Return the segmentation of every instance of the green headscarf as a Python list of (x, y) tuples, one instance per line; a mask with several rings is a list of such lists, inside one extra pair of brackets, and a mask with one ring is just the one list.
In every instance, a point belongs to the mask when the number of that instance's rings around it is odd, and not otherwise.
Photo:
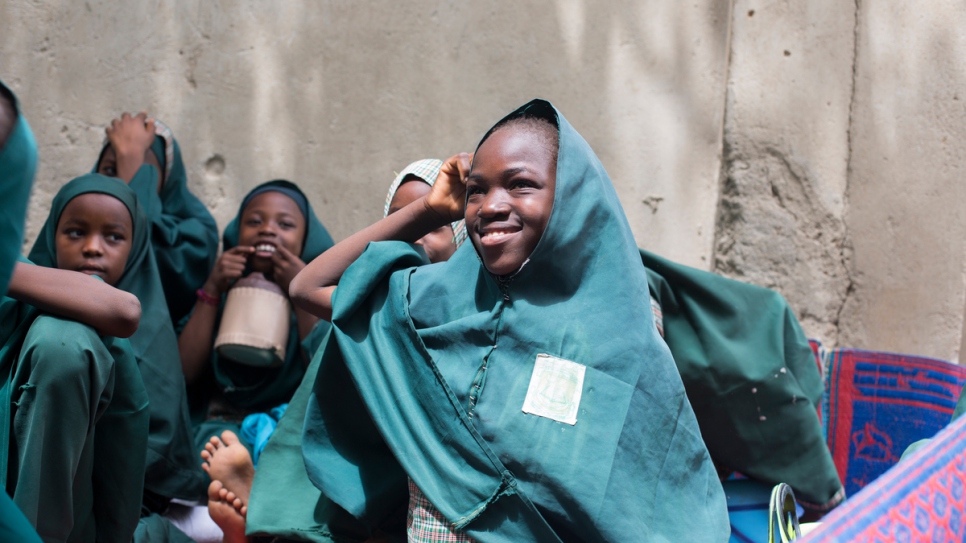
[[(212, 368), (227, 400), (237, 407), (256, 409), (273, 407), (289, 400), (301, 381), (305, 366), (301, 352), (296, 318), (293, 310), (291, 320), (284, 364), (276, 368), (256, 368), (221, 359), (212, 350)], [(293, 198), (306, 215), (306, 232), (300, 259), (308, 263), (333, 245), (333, 240), (315, 214), (309, 202), (297, 185), (285, 180), (273, 180), (259, 185), (250, 191), (243, 201), (236, 216), (225, 229), (223, 236), (223, 249), (227, 250), (237, 246), (240, 220), (246, 204), (255, 194), (267, 191), (279, 191)], [(318, 333), (312, 332), (312, 336), (324, 337), (327, 326), (323, 325)], [(308, 357), (312, 356), (315, 352), (307, 352)]]
[(130, 339), (150, 399), (151, 417), (145, 485), (147, 490), (168, 498), (196, 499), (204, 490), (206, 477), (201, 470), (193, 449), (184, 382), (177, 342), (168, 312), (149, 237), (148, 217), (135, 191), (123, 181), (98, 174), (88, 174), (73, 180), (62, 187), (53, 200), (50, 213), (28, 257), (38, 265), (56, 267), (56, 251), (55, 240), (57, 224), (65, 207), (73, 198), (86, 193), (107, 194), (121, 201), (131, 213), (134, 231), (131, 250), (125, 269), (115, 287), (136, 295), (141, 302), (142, 316), (138, 329)]
[[(529, 261), (510, 281), (496, 279), (482, 265), (471, 244), (463, 245), (448, 262), (414, 268), (421, 260), (407, 243), (375, 243), (344, 273), (333, 299), (333, 341), (325, 347), (303, 434), (304, 458), (309, 476), (331, 499), (358, 517), (378, 524), (404, 495), (407, 474), (448, 520), (478, 541), (726, 541), (729, 533), (725, 498), (670, 353), (656, 331), (647, 299), (649, 287), (636, 245), (611, 181), (588, 144), (547, 101), (534, 100), (510, 115), (547, 118), (560, 128), (554, 212)], [(554, 414), (557, 407), (577, 404), (576, 412)], [(577, 423), (560, 422), (575, 414)]]
[(0, 80), (0, 90), (12, 103), (17, 116), (16, 122), (0, 152), (0, 205), (2, 209), (0, 216), (0, 295), (5, 294), (23, 242), (24, 222), (32, 184), (37, 164), (37, 149), (33, 134), (24, 116), (20, 114), (16, 98), (10, 90)]
[[(156, 120), (156, 136), (151, 146), (163, 172), (161, 192), (157, 192), (158, 171), (153, 165), (144, 164), (128, 184), (134, 191), (152, 227), (150, 238), (168, 310), (173, 322), (177, 322), (190, 311), (196, 301), (195, 292), (205, 281), (213, 268), (218, 249), (217, 224), (204, 204), (188, 190), (186, 172), (178, 143), (167, 126)], [(96, 173), (100, 159), (109, 144), (105, 144), (92, 173)]]

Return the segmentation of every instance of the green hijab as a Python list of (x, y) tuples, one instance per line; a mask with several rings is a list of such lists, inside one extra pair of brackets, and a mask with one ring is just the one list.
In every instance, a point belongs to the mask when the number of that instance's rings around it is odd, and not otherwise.
[(3, 210), (0, 214), (0, 295), (5, 294), (18, 256), (23, 242), (24, 222), (32, 184), (37, 162), (37, 149), (33, 134), (24, 116), (20, 114), (16, 97), (0, 80), (0, 92), (12, 103), (16, 116), (16, 120), (6, 142), (0, 150), (0, 206)]
[(448, 262), (418, 267), (420, 259), (407, 243), (375, 243), (345, 272), (333, 299), (333, 341), (326, 345), (304, 427), (303, 450), (308, 475), (328, 496), (349, 512), (376, 525), (404, 496), (407, 475), (452, 524), (479, 541), (726, 541), (729, 529), (724, 495), (671, 355), (653, 325), (645, 273), (632, 233), (611, 181), (590, 146), (547, 101), (534, 100), (510, 115), (547, 118), (560, 129), (554, 209), (542, 237), (526, 265), (509, 280), (492, 276), (483, 266), (471, 243), (463, 245)]
[[(212, 366), (217, 380), (227, 400), (237, 407), (254, 409), (269, 408), (288, 401), (300, 383), (304, 372), (305, 364), (301, 352), (296, 318), (293, 310), (291, 317), (285, 362), (277, 368), (256, 368), (221, 359), (212, 350)], [(306, 232), (300, 259), (308, 263), (333, 245), (332, 239), (314, 212), (308, 200), (298, 186), (286, 180), (274, 180), (258, 185), (247, 194), (239, 208), (238, 213), (223, 232), (223, 247), (225, 251), (238, 245), (239, 225), (245, 205), (258, 193), (269, 191), (278, 191), (293, 198), (305, 214)], [(311, 334), (312, 338), (324, 336), (327, 326), (323, 326)], [(310, 358), (315, 352), (307, 352)]]
[(107, 194), (121, 201), (131, 213), (134, 230), (131, 250), (125, 269), (115, 287), (136, 295), (141, 302), (142, 316), (138, 329), (130, 339), (149, 396), (151, 413), (145, 488), (164, 497), (194, 499), (204, 490), (205, 478), (193, 450), (185, 388), (177, 342), (169, 315), (149, 238), (148, 217), (133, 189), (121, 180), (97, 174), (86, 174), (64, 185), (54, 198), (50, 213), (28, 257), (38, 265), (56, 267), (55, 239), (57, 223), (65, 207), (73, 198), (86, 193)]
[[(168, 127), (156, 119), (156, 136), (150, 148), (162, 169), (162, 189), (157, 193), (158, 170), (147, 163), (140, 168), (130, 183), (151, 225), (150, 239), (169, 313), (176, 323), (191, 310), (196, 299), (195, 292), (205, 281), (213, 268), (218, 249), (217, 224), (204, 204), (188, 189), (186, 172), (179, 145)], [(100, 159), (109, 144), (105, 144), (92, 173), (96, 173)]]

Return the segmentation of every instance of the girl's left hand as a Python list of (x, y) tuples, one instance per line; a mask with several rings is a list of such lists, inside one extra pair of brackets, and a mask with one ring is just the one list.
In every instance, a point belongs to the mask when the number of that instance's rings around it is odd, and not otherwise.
[(288, 297), (290, 282), (306, 265), (299, 257), (281, 245), (278, 245), (275, 252), (272, 257), (273, 265), (273, 276), (274, 280), (283, 290)]

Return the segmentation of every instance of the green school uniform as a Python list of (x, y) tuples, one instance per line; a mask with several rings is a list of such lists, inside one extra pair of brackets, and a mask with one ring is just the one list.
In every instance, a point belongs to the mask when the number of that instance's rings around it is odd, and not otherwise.
[(24, 222), (37, 161), (37, 149), (33, 134), (25, 118), (20, 114), (15, 96), (0, 81), (0, 90), (13, 105), (18, 114), (15, 124), (0, 152), (0, 231), (0, 294), (6, 293), (13, 269), (23, 242)]
[[(150, 239), (168, 309), (172, 322), (176, 323), (190, 311), (196, 299), (195, 293), (208, 277), (213, 267), (218, 249), (217, 224), (203, 203), (188, 189), (186, 171), (179, 146), (168, 127), (155, 120), (157, 136), (151, 147), (162, 169), (163, 184), (159, 194), (157, 189), (158, 171), (153, 165), (143, 164), (129, 184), (134, 191), (151, 225)], [(95, 163), (93, 174), (97, 171)]]
[(640, 250), (653, 297), (659, 301), (663, 314), (664, 336), (680, 372), (711, 456), (720, 466), (772, 484), (783, 482), (792, 486), (797, 499), (815, 510), (829, 510), (845, 497), (816, 412), (824, 388), (807, 339), (785, 300), (776, 292), (678, 264)]
[[(275, 406), (289, 401), (302, 379), (305, 369), (306, 356), (311, 357), (314, 352), (312, 347), (327, 330), (329, 323), (319, 322), (312, 334), (306, 337), (306, 353), (301, 349), (296, 318), (294, 311), (290, 315), (289, 335), (284, 363), (276, 368), (263, 368), (247, 366), (221, 357), (212, 349), (211, 364), (214, 383), (208, 384), (209, 390), (198, 391), (200, 408), (206, 408), (210, 387), (214, 387), (219, 396), (241, 415), (258, 411), (265, 411)], [(223, 232), (223, 249), (228, 250), (238, 245), (239, 225), (244, 204), (254, 193), (277, 188), (282, 191), (290, 191), (305, 204), (306, 236), (300, 258), (308, 263), (333, 245), (332, 239), (299, 188), (293, 183), (283, 180), (273, 180), (255, 187), (243, 201), (238, 213)], [(196, 446), (202, 447), (212, 435), (218, 435), (225, 430), (231, 430), (237, 433), (241, 422), (240, 417), (228, 417), (221, 420), (207, 420), (197, 425), (195, 434)], [(221, 311), (225, 305), (223, 299), (215, 325), (215, 334), (220, 326)]]
[[(17, 116), (16, 122), (0, 152), (0, 205), (2, 209), (0, 216), (0, 296), (5, 296), (14, 266), (19, 257), (27, 206), (37, 162), (37, 150), (33, 135), (25, 118), (20, 113), (16, 98), (10, 90), (0, 80), (0, 92), (12, 104)], [(5, 492), (0, 492), (0, 541), (22, 541), (26, 543), (40, 543), (40, 538), (28, 520)], [(9, 438), (9, 420), (5, 417), (0, 423), (0, 465), (4, 474), (8, 455), (6, 448)], [(5, 378), (0, 387), (0, 397), (3, 407), (1, 411), (5, 413), (9, 402), (10, 383)], [(0, 323), (5, 318), (0, 314)], [(10, 371), (4, 371), (4, 376), (8, 375)]]
[[(374, 527), (406, 501), (408, 475), (452, 525), (480, 542), (537, 541), (726, 541), (730, 535), (724, 494), (668, 348), (656, 332), (649, 305), (638, 302), (648, 296), (647, 279), (630, 229), (611, 181), (587, 143), (548, 102), (533, 101), (514, 113), (551, 118), (560, 128), (554, 208), (543, 236), (526, 264), (508, 280), (488, 274), (470, 243), (461, 247), (448, 262), (426, 266), (410, 245), (399, 242), (373, 243), (342, 277), (333, 299), (333, 337), (320, 352), (321, 361), (303, 432), (303, 454), (309, 478), (334, 502)], [(615, 284), (625, 299), (614, 299)]]
[(193, 446), (184, 382), (176, 338), (169, 317), (148, 234), (148, 217), (133, 189), (120, 180), (96, 174), (89, 174), (73, 180), (60, 189), (52, 203), (51, 212), (30, 253), (30, 259), (39, 264), (52, 267), (56, 266), (55, 241), (56, 224), (65, 206), (74, 197), (91, 192), (107, 194), (123, 202), (131, 212), (134, 222), (134, 237), (127, 268), (115, 286), (137, 296), (141, 303), (142, 315), (139, 327), (130, 340), (150, 401), (150, 433), (144, 482), (145, 490), (164, 498), (196, 499), (204, 495), (207, 480)]
[[(22, 512), (46, 541), (131, 541), (140, 515), (140, 497), (143, 490), (149, 426), (148, 396), (129, 340), (99, 337), (89, 326), (40, 313), (37, 309), (8, 297), (0, 300), (0, 372), (5, 378), (0, 395), (3, 415), (0, 436), (0, 479)], [(132, 250), (122, 278), (136, 272), (137, 254)], [(147, 238), (146, 224), (140, 224), (140, 236)]]

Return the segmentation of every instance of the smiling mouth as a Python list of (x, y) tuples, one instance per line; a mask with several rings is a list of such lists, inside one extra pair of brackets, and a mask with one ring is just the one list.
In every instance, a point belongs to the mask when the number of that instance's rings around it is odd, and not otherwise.
[(519, 233), (521, 230), (513, 229), (496, 229), (480, 233), (480, 243), (485, 246), (497, 245), (502, 243), (514, 235)]
[(276, 248), (274, 245), (263, 243), (254, 246), (256, 256), (265, 257), (270, 257), (276, 252)]

